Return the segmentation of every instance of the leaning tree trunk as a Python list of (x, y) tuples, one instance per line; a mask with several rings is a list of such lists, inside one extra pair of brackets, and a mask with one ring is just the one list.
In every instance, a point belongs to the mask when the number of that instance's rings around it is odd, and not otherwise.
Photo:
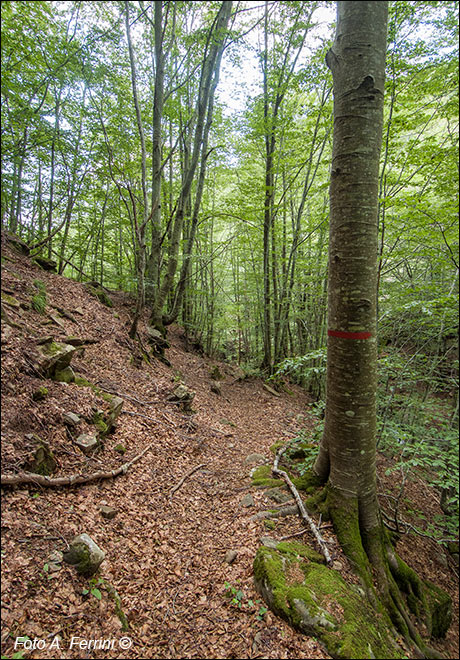
[[(325, 427), (319, 455), (313, 471), (322, 483), (327, 483), (327, 504), (340, 542), (377, 609), (387, 612), (408, 643), (415, 643), (418, 652), (428, 652), (410, 619), (399, 586), (410, 591), (415, 596), (412, 601), (415, 617), (432, 619), (427, 586), (395, 554), (382, 524), (376, 489), (376, 400), (377, 378), (377, 263), (379, 162), (382, 134), (388, 2), (363, 2), (338, 2), (337, 36), (325, 59), (333, 75), (334, 103), (334, 132), (330, 190), (330, 232), (328, 282), (328, 344), (326, 410)], [(449, 608), (446, 600), (445, 616)]]

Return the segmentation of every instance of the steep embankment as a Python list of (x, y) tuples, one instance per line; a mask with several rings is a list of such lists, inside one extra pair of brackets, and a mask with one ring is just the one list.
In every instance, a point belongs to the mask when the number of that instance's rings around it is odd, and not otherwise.
[[(171, 347), (166, 353), (172, 367), (157, 361), (147, 364), (127, 335), (132, 301), (123, 294), (112, 294), (113, 308), (107, 307), (84, 286), (40, 269), (27, 258), (5, 246), (2, 270), (2, 299), (8, 322), (2, 326), (2, 473), (14, 474), (31, 467), (41, 440), (51, 449), (55, 461), (53, 477), (115, 470), (149, 448), (125, 475), (78, 486), (53, 489), (23, 486), (3, 490), (3, 541), (2, 652), (10, 658), (17, 636), (46, 640), (27, 657), (164, 658), (191, 657), (329, 658), (315, 640), (295, 634), (283, 621), (262, 610), (252, 583), (252, 562), (261, 537), (266, 531), (263, 520), (251, 520), (252, 514), (268, 506), (267, 492), (251, 488), (249, 455), (259, 453), (271, 460), (269, 448), (275, 441), (292, 438), (301, 427), (309, 426), (308, 397), (297, 388), (276, 397), (264, 389), (262, 381), (242, 379), (240, 370), (187, 350), (180, 328), (170, 330)], [(94, 584), (79, 575), (53, 553), (65, 551), (74, 534), (88, 533), (107, 554)], [(70, 361), (78, 382), (57, 382), (46, 375), (40, 353), (51, 337), (59, 343), (72, 337), (87, 341)], [(171, 395), (180, 381), (195, 392), (191, 414), (185, 413)], [(85, 455), (74, 442), (81, 433), (103, 436), (99, 452)], [(112, 434), (104, 429), (113, 403), (108, 394), (123, 398), (123, 407)], [(328, 527), (323, 531), (338, 567), (346, 577), (350, 573)], [(302, 530), (296, 518), (281, 519), (273, 533), (279, 538)], [(114, 641), (111, 649), (89, 651), (72, 638)], [(424, 574), (434, 580), (433, 572), (445, 571), (442, 586), (452, 590), (450, 569), (438, 565)], [(424, 541), (426, 562), (436, 563), (436, 550)], [(103, 506), (114, 507), (116, 516), (107, 518), (100, 513)], [(128, 619), (129, 632), (122, 632), (121, 609)], [(131, 640), (130, 648), (122, 649), (119, 643), (124, 636)], [(75, 428), (65, 413), (77, 415), (80, 420)], [(223, 376), (216, 386), (213, 369), (217, 366)], [(141, 328), (141, 341), (148, 346), (145, 328)], [(104, 585), (109, 582), (118, 592), (118, 598)], [(225, 596), (234, 588), (235, 605)], [(450, 637), (447, 648), (455, 648), (455, 641)]]

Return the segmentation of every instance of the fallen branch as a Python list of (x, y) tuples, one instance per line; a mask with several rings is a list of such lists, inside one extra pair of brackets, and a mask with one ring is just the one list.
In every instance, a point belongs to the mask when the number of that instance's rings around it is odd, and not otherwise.
[(197, 466), (196, 466), (183, 477), (176, 486), (173, 487), (170, 492), (169, 499), (171, 500), (174, 493), (175, 492), (179, 489), (188, 477), (189, 477), (197, 471), (202, 468), (206, 466), (208, 464), (201, 464)]
[(289, 443), (282, 448), (279, 449), (275, 457), (274, 464), (272, 470), (273, 475), (281, 477), (284, 480), (291, 491), (296, 501), (299, 512), (302, 518), (309, 526), (328, 564), (333, 563), (325, 542), (313, 521), (308, 514), (297, 490), (287, 473), (278, 467), (280, 459), (283, 454), (287, 449), (290, 443)]
[(114, 478), (121, 474), (125, 474), (132, 465), (141, 459), (144, 455), (155, 443), (152, 442), (139, 454), (130, 461), (116, 469), (108, 471), (100, 471), (87, 475), (83, 475), (79, 474), (66, 477), (59, 477), (53, 478), (29, 472), (21, 472), (17, 474), (1, 474), (1, 486), (11, 486), (30, 483), (46, 487), (55, 487), (79, 485), (105, 479)]

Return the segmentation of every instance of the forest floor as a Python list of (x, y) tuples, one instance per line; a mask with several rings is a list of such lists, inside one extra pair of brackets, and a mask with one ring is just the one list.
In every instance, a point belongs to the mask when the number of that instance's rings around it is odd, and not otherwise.
[[(81, 284), (41, 270), (26, 257), (4, 247), (2, 263), (2, 296), (9, 319), (17, 326), (2, 326), (2, 474), (23, 470), (32, 449), (31, 433), (49, 442), (59, 464), (52, 477), (114, 469), (135, 457), (150, 444), (150, 450), (123, 475), (91, 484), (56, 489), (24, 486), (2, 489), (2, 657), (12, 657), (22, 646), (13, 647), (18, 636), (43, 641), (42, 647), (26, 652), (23, 657), (40, 658), (330, 658), (316, 639), (299, 634), (270, 612), (264, 614), (253, 584), (252, 563), (262, 535), (280, 538), (303, 529), (298, 517), (281, 518), (274, 530), (267, 530), (263, 520), (251, 520), (256, 512), (273, 507), (262, 490), (251, 487), (249, 454), (261, 453), (272, 463), (271, 444), (293, 438), (302, 429), (311, 430), (316, 422), (308, 395), (295, 385), (277, 397), (264, 389), (262, 380), (243, 378), (240, 369), (188, 349), (182, 330), (174, 326), (169, 333), (171, 346), (166, 352), (171, 368), (158, 361), (132, 363), (133, 348), (127, 335), (132, 300), (120, 293), (112, 295), (114, 308), (105, 307)], [(454, 618), (446, 639), (433, 644), (447, 658), (458, 658), (458, 575), (451, 559), (433, 540), (410, 534), (399, 541), (398, 552), (419, 574), (449, 591), (454, 601)], [(90, 419), (93, 407), (109, 410), (101, 390), (119, 394), (125, 401), (115, 432), (105, 438), (103, 451), (92, 457), (84, 457), (74, 445), (61, 417), (69, 411)], [(66, 551), (68, 541), (80, 533), (87, 533), (107, 554), (97, 575), (117, 589), (130, 629), (123, 633), (115, 605), (102, 583), (92, 585), (66, 564), (51, 573), (49, 555), (54, 551)], [(41, 379), (33, 365), (39, 339), (49, 334), (59, 341), (70, 335), (96, 341), (71, 361), (75, 371), (100, 389)], [(407, 481), (403, 499), (429, 520), (439, 511), (439, 496), (420, 479)], [(168, 397), (180, 380), (196, 392), (191, 414), (184, 414)], [(395, 479), (384, 475), (388, 460), (380, 456), (379, 467), (382, 506), (387, 507), (387, 496), (400, 492)], [(327, 525), (322, 533), (345, 579), (352, 578), (347, 562), (341, 554), (331, 529)], [(36, 279), (46, 285), (47, 309), (43, 316), (29, 307)], [(79, 640), (113, 640), (112, 648), (89, 651)], [(223, 376), (220, 395), (211, 391), (211, 371), (217, 364)], [(117, 515), (109, 521), (99, 514), (103, 502), (117, 509)], [(41, 401), (33, 401), (33, 393), (45, 385), (49, 394)], [(227, 584), (239, 591), (240, 607), (232, 603)], [(241, 505), (247, 494), (253, 495), (254, 506)], [(228, 550), (237, 551), (233, 563), (225, 561)], [(123, 457), (114, 449), (120, 443), (128, 450)], [(148, 346), (145, 326), (141, 327), (142, 342)], [(307, 531), (304, 542), (315, 543)]]

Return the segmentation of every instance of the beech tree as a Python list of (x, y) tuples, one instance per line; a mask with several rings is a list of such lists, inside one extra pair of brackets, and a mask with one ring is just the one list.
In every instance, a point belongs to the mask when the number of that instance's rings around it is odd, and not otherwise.
[[(382, 140), (384, 87), (387, 38), (388, 2), (337, 2), (337, 29), (334, 43), (325, 60), (333, 75), (334, 109), (334, 129), (330, 189), (330, 230), (328, 284), (328, 341), (325, 427), (320, 449), (313, 471), (321, 483), (327, 483), (327, 504), (339, 540), (377, 610), (386, 612), (409, 644), (415, 644), (422, 657), (433, 657), (411, 620), (400, 589), (410, 594), (409, 607), (419, 620), (425, 621), (429, 635), (441, 636), (450, 620), (450, 600), (429, 584), (423, 581), (397, 556), (382, 523), (376, 487), (377, 292), (379, 159)], [(442, 614), (436, 627), (431, 608), (434, 600)]]

